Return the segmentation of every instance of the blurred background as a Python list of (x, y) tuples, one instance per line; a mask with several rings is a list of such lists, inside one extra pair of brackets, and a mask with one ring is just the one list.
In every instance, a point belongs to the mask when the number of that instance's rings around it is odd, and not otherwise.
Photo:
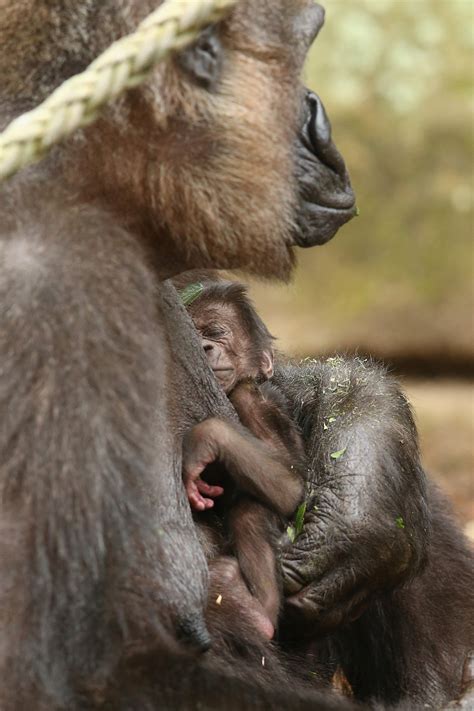
[(474, 538), (474, 351), (473, 152), (474, 0), (321, 0), (326, 8), (326, 24), (314, 46), (306, 68), (306, 83), (322, 97), (333, 126), (333, 136), (349, 167), (361, 215), (339, 231), (335, 239), (323, 247), (299, 253), (299, 267), (290, 287), (252, 283), (251, 295), (284, 352), (300, 357), (326, 355), (338, 352), (370, 354), (387, 362), (402, 380), (414, 406), (421, 435), (424, 460), (430, 472), (450, 494), (457, 513)]

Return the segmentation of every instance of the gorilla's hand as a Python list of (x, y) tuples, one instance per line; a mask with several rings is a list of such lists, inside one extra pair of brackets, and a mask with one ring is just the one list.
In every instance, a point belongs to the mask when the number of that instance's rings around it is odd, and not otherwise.
[[(389, 529), (392, 524), (387, 516), (385, 523), (375, 510), (362, 512), (360, 517), (354, 517), (347, 508), (327, 515), (318, 506), (318, 511), (310, 511), (306, 516), (304, 528), (294, 543), (284, 548), (281, 559), (286, 597), (285, 605), (285, 621), (300, 637), (302, 628), (312, 635), (316, 628), (323, 630), (335, 629), (343, 623), (357, 619), (365, 609), (372, 593), (390, 588), (405, 578), (413, 559), (411, 548), (403, 532), (399, 534), (399, 542)], [(366, 496), (370, 497), (370, 492), (366, 490)]]
[(426, 503), (425, 478), (419, 463), (416, 431), (406, 399), (382, 368), (366, 361), (337, 358), (322, 362), (315, 361), (282, 368), (275, 375), (276, 382), (294, 405), (294, 415), (302, 430), (308, 457), (308, 498), (303, 529), (292, 543), (288, 541), (282, 548), (281, 559), (286, 596), (285, 623), (300, 636), (302, 629), (312, 634), (315, 628), (330, 629), (359, 616), (373, 594), (392, 588), (420, 569), (424, 559), (429, 522)]

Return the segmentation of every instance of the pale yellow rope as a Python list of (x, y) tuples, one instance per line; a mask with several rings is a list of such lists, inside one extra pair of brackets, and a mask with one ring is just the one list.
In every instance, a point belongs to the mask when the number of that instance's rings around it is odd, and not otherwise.
[(102, 107), (127, 89), (136, 86), (142, 82), (156, 63), (164, 59), (173, 51), (179, 50), (194, 40), (205, 26), (221, 19), (236, 0), (168, 0), (141, 23), (135, 32), (115, 42), (84, 71), (66, 81), (35, 109), (18, 117), (0, 135), (0, 180), (10, 176), (26, 165), (38, 159), (52, 146), (71, 134), (74, 130), (93, 121)]

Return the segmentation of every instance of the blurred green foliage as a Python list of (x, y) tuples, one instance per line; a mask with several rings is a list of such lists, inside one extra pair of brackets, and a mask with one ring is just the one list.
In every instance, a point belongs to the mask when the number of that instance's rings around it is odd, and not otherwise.
[(383, 355), (427, 349), (474, 352), (472, 284), (473, 274), (473, 97), (474, 1), (470, 0), (325, 0), (326, 23), (311, 52), (306, 69), (306, 83), (322, 97), (333, 126), (333, 135), (346, 160), (357, 196), (360, 216), (343, 228), (331, 243), (299, 254), (299, 265), (294, 283), (291, 287), (257, 286), (253, 291), (257, 304), (286, 351), (308, 355), (327, 350), (362, 347)]

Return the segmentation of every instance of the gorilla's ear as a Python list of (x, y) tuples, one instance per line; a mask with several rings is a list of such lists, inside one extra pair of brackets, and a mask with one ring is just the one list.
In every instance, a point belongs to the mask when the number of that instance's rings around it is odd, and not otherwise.
[(274, 354), (272, 350), (265, 350), (262, 355), (261, 370), (262, 375), (268, 380), (272, 378), (274, 373)]
[(223, 59), (223, 49), (217, 26), (211, 25), (205, 29), (191, 46), (179, 53), (177, 59), (178, 63), (195, 82), (209, 90), (215, 89), (220, 77)]

